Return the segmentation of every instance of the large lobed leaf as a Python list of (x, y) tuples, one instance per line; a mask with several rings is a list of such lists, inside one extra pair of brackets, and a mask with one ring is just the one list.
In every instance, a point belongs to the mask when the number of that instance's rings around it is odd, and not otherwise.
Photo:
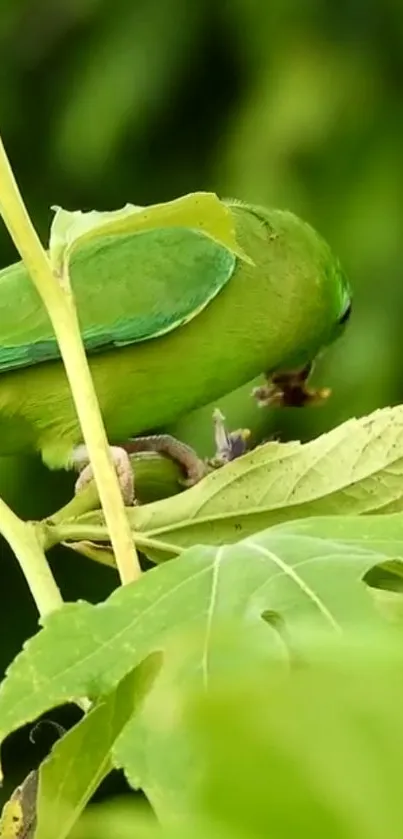
[[(400, 767), (403, 742), (400, 717), (403, 663), (401, 639), (390, 633), (367, 629), (363, 631), (348, 630), (343, 636), (320, 633), (308, 637), (309, 666), (288, 669), (256, 668), (242, 680), (234, 670), (212, 683), (208, 692), (173, 679), (158, 688), (146, 716), (131, 719), (112, 748), (114, 761), (122, 761), (128, 775), (139, 768), (139, 756), (143, 750), (142, 772), (146, 788), (163, 826), (174, 826), (174, 832), (163, 830), (162, 837), (209, 836), (216, 839), (257, 837), (271, 835), (291, 839), (303, 825), (307, 836), (360, 839), (397, 839), (402, 829)], [(235, 630), (227, 647), (227, 656), (235, 658), (244, 641)], [(176, 652), (179, 660), (187, 644), (182, 642)]]
[[(116, 591), (106, 602), (95, 606), (83, 602), (69, 604), (46, 619), (44, 628), (30, 641), (11, 666), (0, 689), (0, 740), (13, 730), (59, 703), (89, 695), (96, 707), (58, 743), (40, 773), (38, 839), (47, 839), (58, 824), (54, 839), (64, 838), (104, 774), (113, 766), (122, 766), (132, 786), (143, 788), (159, 816), (166, 823), (188, 817), (191, 796), (201, 781), (197, 750), (182, 725), (181, 700), (189, 694), (215, 690), (233, 678), (239, 684), (249, 683), (260, 671), (271, 681), (288, 676), (290, 664), (310, 661), (312, 636), (338, 638), (360, 624), (372, 633), (384, 625), (363, 578), (377, 563), (403, 558), (403, 540), (400, 516), (312, 519), (277, 526), (233, 545), (217, 547), (199, 546), (184, 552), (181, 557), (148, 572), (140, 581)], [(163, 652), (163, 666), (156, 679), (145, 681), (141, 673), (150, 654)]]
[(163, 649), (170, 635), (194, 627), (202, 630), (203, 645), (196, 653), (201, 676), (208, 678), (210, 654), (214, 649), (214, 628), (216, 624), (234, 618), (249, 632), (258, 630), (256, 638), (268, 648), (278, 646), (276, 623), (268, 624), (262, 621), (262, 614), (268, 612), (278, 616), (290, 632), (296, 635), (300, 619), (308, 619), (316, 626), (336, 632), (352, 623), (374, 619), (372, 602), (362, 578), (369, 569), (386, 558), (386, 552), (372, 551), (366, 521), (364, 538), (360, 539), (361, 520), (357, 518), (355, 527), (356, 543), (315, 536), (315, 522), (301, 535), (290, 525), (271, 529), (232, 546), (191, 548), (171, 563), (152, 569), (137, 582), (116, 590), (106, 602), (94, 606), (84, 602), (68, 604), (45, 619), (43, 630), (27, 643), (23, 651), (11, 665), (0, 690), (0, 740), (17, 727), (59, 703), (84, 696), (97, 699), (113, 688), (132, 668), (151, 652)]
[[(171, 562), (151, 570), (137, 583), (117, 590), (106, 602), (95, 606), (83, 602), (69, 604), (46, 619), (44, 628), (30, 641), (11, 666), (0, 689), (0, 740), (13, 730), (59, 703), (87, 696), (100, 705), (57, 745), (49, 768), (44, 767), (42, 798), (57, 801), (59, 785), (64, 790), (57, 819), (61, 828), (77, 816), (102, 775), (112, 764), (123, 767), (133, 787), (143, 787), (160, 817), (168, 820), (186, 814), (187, 794), (182, 779), (195, 773), (195, 756), (169, 703), (165, 706), (168, 734), (155, 704), (158, 691), (173, 685), (181, 692), (210, 689), (235, 673), (241, 683), (260, 669), (272, 673), (310, 655), (302, 628), (308, 623), (311, 631), (337, 636), (359, 623), (375, 628), (382, 623), (362, 578), (373, 566), (389, 556), (403, 556), (403, 545), (399, 540), (396, 517), (392, 517), (389, 545), (387, 529), (379, 533), (380, 518), (347, 519), (344, 540), (340, 527), (332, 540), (321, 521), (278, 526), (232, 546), (194, 548)], [(141, 710), (128, 702), (122, 681), (151, 653), (163, 651), (165, 664)], [(74, 770), (63, 777), (65, 749)], [(173, 650), (178, 637), (187, 641), (179, 656)], [(123, 714), (113, 711), (123, 690)], [(240, 640), (235, 653), (231, 646), (233, 634), (232, 627)], [(80, 768), (80, 756), (85, 742), (86, 759)], [(47, 821), (39, 837), (50, 835)], [(113, 724), (104, 721), (113, 712)]]

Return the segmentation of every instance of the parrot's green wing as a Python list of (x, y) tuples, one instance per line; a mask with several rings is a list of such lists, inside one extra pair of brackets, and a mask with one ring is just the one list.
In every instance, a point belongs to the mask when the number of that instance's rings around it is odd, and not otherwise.
[[(152, 227), (150, 223), (136, 231), (105, 235), (109, 225), (104, 226), (102, 234), (89, 236), (83, 236), (79, 246), (71, 248), (69, 271), (78, 310), (85, 348), (90, 353), (151, 339), (167, 333), (191, 320), (218, 294), (232, 276), (237, 259), (236, 250), (224, 236), (211, 236), (207, 217), (204, 228), (192, 222), (192, 227), (168, 225)], [(60, 357), (58, 346), (47, 314), (21, 262), (0, 273), (0, 372), (28, 366)], [(133, 214), (143, 215), (141, 210), (133, 207)], [(162, 224), (158, 216), (155, 223)], [(181, 216), (182, 225), (187, 220)]]

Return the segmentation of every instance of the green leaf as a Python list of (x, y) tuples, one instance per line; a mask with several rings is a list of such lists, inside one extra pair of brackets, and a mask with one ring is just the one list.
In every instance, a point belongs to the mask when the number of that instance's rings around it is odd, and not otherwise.
[(228, 683), (198, 698), (186, 715), (188, 736), (198, 756), (200, 770), (198, 787), (191, 800), (194, 817), (208, 814), (214, 823), (224, 825), (231, 837), (275, 837), (281, 839), (302, 836), (318, 839), (400, 839), (403, 829), (401, 798), (401, 759), (403, 748), (401, 709), (403, 701), (403, 658), (401, 646), (392, 635), (349, 634), (339, 640), (328, 636), (316, 654), (312, 651), (310, 667), (293, 667), (287, 675), (271, 674), (254, 682)]
[(197, 547), (186, 552), (180, 558), (151, 570), (137, 582), (115, 591), (107, 601), (95, 606), (82, 602), (67, 605), (46, 618), (43, 630), (27, 643), (23, 651), (12, 664), (0, 689), (0, 740), (20, 726), (58, 704), (84, 696), (97, 700), (115, 687), (123, 677), (153, 651), (166, 651), (175, 635), (195, 638), (191, 656), (180, 666), (182, 682), (207, 685), (230, 666), (222, 642), (217, 640), (219, 627), (231, 623), (242, 629), (248, 655), (239, 653), (239, 661), (233, 663), (244, 678), (249, 657), (267, 663), (275, 660), (287, 663), (290, 655), (302, 648), (301, 624), (308, 620), (313, 628), (337, 634), (345, 628), (364, 621), (375, 625), (379, 619), (362, 577), (373, 565), (384, 560), (386, 555), (340, 541), (293, 534), (291, 527), (289, 532), (266, 531), (236, 545), (218, 548)]
[(365, 550), (369, 548), (380, 555), (384, 555), (384, 561), (370, 569), (365, 576), (366, 583), (370, 586), (373, 599), (384, 618), (395, 623), (403, 623), (403, 561), (403, 518), (401, 513), (381, 516), (373, 516), (351, 517), (337, 516), (314, 519), (306, 519), (277, 526), (271, 532), (282, 533), (292, 532), (296, 536), (313, 536), (341, 542), (346, 545), (350, 545), (355, 551), (359, 545)]
[(138, 710), (160, 667), (161, 656), (155, 655), (144, 661), (140, 667), (130, 672), (110, 694), (94, 708), (75, 726), (56, 743), (50, 755), (40, 767), (37, 806), (37, 826), (35, 839), (63, 839), (68, 836), (73, 826), (100, 783), (113, 767), (112, 751), (127, 722)]
[(359, 550), (365, 551), (369, 550), (383, 557), (388, 567), (395, 568), (397, 575), (402, 576), (403, 572), (403, 565), (400, 560), (403, 556), (403, 516), (399, 513), (381, 516), (333, 516), (298, 520), (278, 525), (270, 529), (271, 535), (284, 536), (290, 534), (297, 538), (313, 538), (323, 540), (328, 540), (329, 544), (338, 543), (350, 548), (355, 552)]
[(98, 237), (131, 233), (136, 234), (153, 228), (170, 226), (190, 228), (201, 232), (245, 261), (254, 264), (237, 243), (233, 218), (230, 209), (218, 199), (214, 193), (196, 192), (171, 201), (144, 207), (140, 207), (129, 203), (119, 210), (108, 212), (88, 211), (67, 211), (59, 207), (54, 207), (56, 212), (51, 228), (49, 248), (52, 266), (59, 271), (77, 247), (86, 242)]
[[(170, 691), (160, 691), (159, 707), (154, 703), (154, 736), (159, 735), (159, 748), (171, 771), (180, 743), (186, 743), (193, 760), (182, 774), (182, 795), (187, 806), (181, 823), (170, 817), (171, 830), (163, 829), (162, 839), (190, 836), (220, 839), (250, 839), (271, 836), (287, 839), (302, 835), (318, 839), (397, 839), (402, 831), (400, 764), (403, 745), (401, 717), (403, 655), (400, 638), (389, 632), (348, 631), (342, 636), (317, 635), (309, 641), (309, 666), (298, 665), (287, 670), (258, 672), (241, 681), (234, 673), (218, 684), (211, 685), (209, 693), (184, 691), (179, 683), (172, 682)], [(235, 632), (232, 638), (232, 655), (236, 654), (239, 641)], [(93, 815), (99, 825), (103, 810), (102, 806)], [(110, 835), (115, 835), (118, 826), (109, 822)], [(171, 707), (176, 708), (176, 717), (169, 712)], [(163, 791), (170, 790), (165, 780)]]
[[(219, 544), (234, 542), (274, 524), (311, 516), (387, 514), (403, 510), (403, 405), (376, 411), (365, 418), (350, 420), (313, 441), (303, 445), (297, 442), (283, 444), (274, 442), (265, 444), (207, 477), (199, 484), (178, 496), (129, 510), (133, 530), (155, 541), (167, 542), (178, 550), (196, 543)], [(145, 548), (145, 552), (154, 560), (166, 559), (168, 554)], [(103, 524), (102, 514), (79, 520), (84, 524)]]
[[(359, 420), (350, 420), (339, 427), (309, 443), (268, 443), (211, 474), (194, 487), (179, 495), (127, 510), (139, 546), (153, 561), (162, 561), (197, 543), (218, 545), (238, 541), (248, 535), (283, 522), (317, 516), (367, 516), (372, 513), (386, 515), (403, 510), (403, 406), (379, 410)], [(63, 540), (109, 541), (101, 511), (79, 516), (74, 521), (48, 530), (48, 544)]]

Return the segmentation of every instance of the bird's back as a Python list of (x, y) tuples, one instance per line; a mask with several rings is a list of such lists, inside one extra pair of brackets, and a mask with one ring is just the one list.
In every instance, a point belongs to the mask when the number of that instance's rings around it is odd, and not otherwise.
[[(70, 274), (87, 354), (106, 352), (110, 349), (144, 341), (165, 334), (191, 319), (210, 302), (230, 278), (236, 262), (234, 254), (197, 231), (178, 227), (145, 231), (140, 234), (104, 237), (84, 245), (71, 257)], [(47, 312), (22, 262), (0, 272), (0, 372), (34, 365), (60, 358), (59, 350)]]

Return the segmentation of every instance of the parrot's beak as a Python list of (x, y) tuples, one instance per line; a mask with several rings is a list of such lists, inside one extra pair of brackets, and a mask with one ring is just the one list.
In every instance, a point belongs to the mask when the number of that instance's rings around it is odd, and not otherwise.
[(312, 372), (314, 364), (312, 362), (297, 370), (282, 372), (273, 374), (267, 380), (267, 384), (253, 389), (253, 395), (257, 401), (259, 406), (282, 407), (304, 407), (308, 405), (320, 404), (327, 400), (331, 393), (329, 388), (314, 389), (307, 386), (308, 379)]

